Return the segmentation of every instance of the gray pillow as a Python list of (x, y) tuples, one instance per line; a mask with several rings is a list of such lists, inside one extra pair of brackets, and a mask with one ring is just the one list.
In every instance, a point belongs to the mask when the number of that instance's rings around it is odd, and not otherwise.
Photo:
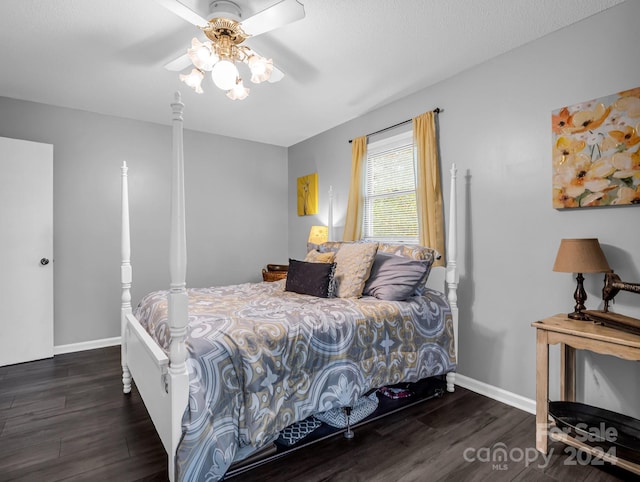
[(369, 278), (366, 283), (363, 292), (364, 295), (374, 296), (379, 299), (391, 301), (400, 301), (405, 300), (414, 294), (418, 285), (425, 282), (425, 278), (430, 270), (431, 264), (431, 260), (415, 260), (394, 255), (378, 253), (376, 254)]

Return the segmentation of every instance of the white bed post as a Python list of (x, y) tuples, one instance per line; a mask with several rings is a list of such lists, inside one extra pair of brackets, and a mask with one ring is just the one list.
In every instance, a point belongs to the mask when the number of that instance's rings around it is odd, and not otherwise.
[[(449, 226), (448, 235), (446, 273), (447, 294), (452, 312), (456, 361), (458, 357), (458, 323), (457, 288), (459, 280), (459, 275), (457, 267), (457, 194), (456, 190), (457, 170), (455, 163), (451, 167), (451, 175), (449, 213)], [(447, 391), (454, 392), (455, 376), (455, 372), (450, 372), (446, 374), (447, 387)]]
[(169, 453), (169, 475), (172, 481), (175, 476), (175, 458), (176, 450), (182, 434), (181, 423), (182, 415), (188, 402), (188, 374), (185, 361), (187, 356), (185, 343), (186, 329), (188, 318), (188, 297), (186, 289), (186, 266), (187, 262), (186, 247), (184, 180), (184, 170), (182, 113), (184, 105), (181, 101), (180, 93), (176, 92), (174, 101), (171, 105), (173, 113), (172, 123), (173, 127), (173, 149), (171, 217), (170, 256), (170, 269), (169, 318), (171, 339), (169, 349), (169, 371), (168, 392), (171, 398), (172, 423), (171, 434), (171, 449)]
[(128, 168), (124, 160), (121, 168), (122, 174), (122, 194), (121, 207), (122, 211), (121, 244), (121, 282), (122, 286), (121, 323), (121, 338), (123, 341), (121, 345), (121, 357), (122, 373), (123, 393), (130, 393), (132, 378), (127, 362), (127, 347), (125, 341), (125, 332), (127, 325), (127, 315), (132, 314), (131, 299), (132, 270), (130, 260), (130, 232), (129, 213), (128, 190)]
[(333, 224), (333, 191), (331, 185), (328, 192), (328, 223), (327, 221), (328, 227), (328, 241), (334, 241)]

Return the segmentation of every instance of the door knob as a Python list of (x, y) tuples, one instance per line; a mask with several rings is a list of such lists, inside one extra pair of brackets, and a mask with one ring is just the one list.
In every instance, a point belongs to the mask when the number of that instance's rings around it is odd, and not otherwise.
[(45, 258), (43, 258), (40, 260), (40, 264), (44, 266), (48, 264), (49, 264), (49, 259)]

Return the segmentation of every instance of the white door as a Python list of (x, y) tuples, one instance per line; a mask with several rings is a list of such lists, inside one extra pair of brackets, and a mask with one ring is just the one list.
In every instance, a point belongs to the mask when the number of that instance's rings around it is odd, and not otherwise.
[(53, 145), (0, 137), (0, 362), (1, 366), (53, 356)]

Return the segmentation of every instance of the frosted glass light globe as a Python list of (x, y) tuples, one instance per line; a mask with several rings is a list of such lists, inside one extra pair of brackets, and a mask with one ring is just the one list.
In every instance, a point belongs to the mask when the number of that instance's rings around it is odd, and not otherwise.
[(233, 88), (236, 84), (236, 80), (239, 74), (238, 70), (234, 63), (228, 60), (221, 60), (213, 66), (211, 73), (213, 81), (218, 88), (227, 91)]

